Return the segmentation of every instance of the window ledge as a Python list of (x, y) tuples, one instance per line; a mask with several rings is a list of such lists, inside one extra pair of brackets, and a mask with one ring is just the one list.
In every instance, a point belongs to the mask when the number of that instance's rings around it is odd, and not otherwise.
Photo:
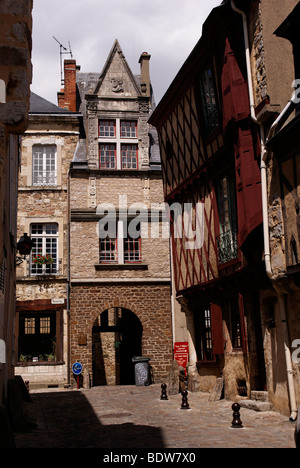
[(142, 263), (128, 263), (124, 264), (103, 263), (99, 264), (95, 264), (95, 268), (97, 271), (112, 270), (148, 270), (148, 264)]
[(26, 361), (28, 362), (18, 362), (16, 363), (16, 367), (24, 367), (35, 366), (33, 367), (40, 366), (56, 366), (65, 364), (65, 362), (63, 361), (39, 361), (35, 362), (31, 361)]

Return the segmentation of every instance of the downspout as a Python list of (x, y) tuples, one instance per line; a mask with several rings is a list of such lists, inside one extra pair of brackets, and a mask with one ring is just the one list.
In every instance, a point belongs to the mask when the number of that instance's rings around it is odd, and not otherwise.
[[(261, 174), (262, 196), (263, 224), (264, 248), (264, 259), (267, 276), (271, 279), (273, 275), (271, 263), (271, 257), (269, 231), (268, 208), (267, 183), (267, 166), (266, 162), (268, 157), (268, 150), (266, 146), (266, 142), (264, 126), (256, 117), (254, 99), (249, 40), (247, 18), (245, 12), (237, 8), (234, 0), (231, 0), (231, 6), (233, 10), (243, 18), (243, 28), (245, 47), (245, 52), (248, 80), (248, 86), (250, 103), (251, 117), (253, 121), (260, 127), (261, 151)], [(297, 418), (297, 410), (294, 384), (291, 355), (289, 344), (285, 299), (283, 293), (277, 292), (281, 312), (282, 328), (283, 332), (288, 385), (291, 410), (290, 420), (294, 422)], [(296, 93), (280, 115), (273, 124), (268, 135), (268, 140), (272, 137), (277, 129), (283, 124), (283, 120), (286, 120), (293, 110), (295, 105)]]
[(67, 212), (68, 210), (67, 217), (67, 331), (68, 335), (67, 344), (67, 362), (68, 384), (70, 384), (70, 326), (70, 169), (68, 169), (67, 178)]

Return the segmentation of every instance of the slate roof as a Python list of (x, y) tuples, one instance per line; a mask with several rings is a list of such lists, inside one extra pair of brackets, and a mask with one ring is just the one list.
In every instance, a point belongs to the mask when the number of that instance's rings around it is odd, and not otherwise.
[(30, 109), (29, 113), (32, 114), (51, 114), (68, 115), (72, 114), (76, 115), (77, 114), (66, 109), (61, 108), (50, 102), (38, 95), (32, 92), (31, 91), (30, 100)]

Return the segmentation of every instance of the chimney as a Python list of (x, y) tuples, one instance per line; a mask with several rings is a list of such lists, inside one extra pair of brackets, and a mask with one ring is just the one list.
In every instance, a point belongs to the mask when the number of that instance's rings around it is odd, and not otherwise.
[(150, 74), (149, 63), (151, 56), (146, 52), (144, 52), (141, 56), (139, 61), (141, 70), (141, 86), (142, 92), (145, 97), (150, 97)]
[(70, 111), (75, 112), (77, 111), (76, 94), (76, 71), (81, 68), (76, 66), (76, 60), (64, 60), (64, 89), (57, 93), (58, 99), (58, 103), (59, 107), (70, 110)]

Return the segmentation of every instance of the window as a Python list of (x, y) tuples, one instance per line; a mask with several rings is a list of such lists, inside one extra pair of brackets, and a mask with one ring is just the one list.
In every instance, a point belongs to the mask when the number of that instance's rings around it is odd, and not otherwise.
[(213, 77), (212, 71), (210, 67), (207, 67), (200, 76), (199, 84), (200, 90), (200, 94), (201, 104), (203, 115), (205, 132), (208, 137), (212, 136), (219, 127), (219, 118), (214, 86)]
[(223, 313), (220, 304), (211, 303), (206, 305), (205, 305), (199, 309), (194, 310), (195, 333), (196, 337), (196, 348), (198, 364), (199, 366), (204, 365), (214, 365), (217, 361), (217, 357), (224, 354), (223, 316)]
[(100, 263), (116, 263), (118, 262), (117, 251), (117, 241), (116, 239), (112, 239), (108, 237), (104, 239), (100, 239)]
[(232, 346), (235, 350), (236, 349), (242, 348), (242, 344), (241, 323), (239, 307), (238, 300), (236, 297), (236, 299), (232, 299), (230, 302), (230, 309), (231, 331), (231, 336)]
[(140, 225), (137, 226), (134, 235), (130, 235), (128, 231), (128, 226), (124, 225), (123, 221), (118, 221), (117, 226), (117, 238), (113, 238), (109, 235), (104, 238), (100, 238), (99, 243), (99, 251), (100, 263), (113, 263), (117, 264), (140, 263), (142, 259), (141, 256), (141, 248)]
[(100, 144), (100, 168), (103, 169), (115, 169), (116, 167), (116, 146), (113, 144)]
[(226, 263), (231, 260), (236, 259), (238, 255), (236, 211), (236, 203), (234, 177), (233, 175), (229, 175), (219, 181), (216, 188), (217, 193), (218, 209), (219, 219), (220, 235), (217, 239), (219, 263), (222, 264)]
[(124, 120), (117, 119), (113, 120), (99, 120), (99, 165), (100, 169), (134, 170), (138, 170), (138, 147), (137, 124), (137, 120)]
[(137, 145), (124, 145), (124, 143), (121, 147), (122, 163), (122, 169), (137, 169), (138, 161), (138, 152)]
[(32, 165), (33, 171), (33, 177), (32, 181), (33, 185), (43, 186), (44, 185), (57, 185), (57, 167), (56, 146), (38, 146), (33, 146), (33, 161)]
[(99, 136), (102, 138), (113, 138), (116, 136), (115, 125), (115, 121), (104, 120), (100, 120), (99, 123)]
[(195, 314), (195, 321), (197, 337), (196, 345), (197, 349), (197, 353), (198, 361), (213, 361), (214, 359), (213, 345), (212, 336), (212, 330), (211, 311), (210, 307), (208, 307)]
[(141, 260), (141, 238), (139, 237), (138, 239), (134, 239), (128, 236), (124, 241), (124, 262), (127, 263), (133, 263), (140, 262)]
[(31, 237), (33, 241), (33, 247), (31, 252), (30, 265), (30, 271), (32, 275), (53, 275), (58, 274), (58, 228), (57, 224), (31, 224)]
[(52, 359), (56, 357), (56, 312), (52, 312), (29, 312), (20, 313), (19, 322), (19, 336), (18, 357), (19, 361), (38, 360), (47, 361), (50, 355)]
[(135, 121), (121, 121), (121, 138), (137, 138), (137, 122)]

